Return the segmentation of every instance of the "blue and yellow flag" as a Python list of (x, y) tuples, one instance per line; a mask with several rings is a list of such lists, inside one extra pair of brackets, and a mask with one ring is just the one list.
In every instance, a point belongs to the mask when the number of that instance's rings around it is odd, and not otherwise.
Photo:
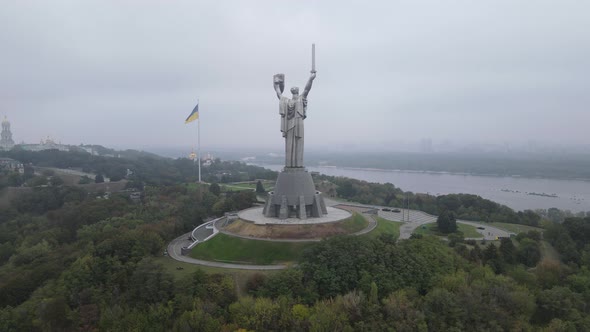
[(186, 124), (187, 124), (193, 121), (198, 119), (199, 117), (198, 107), (199, 105), (197, 104), (189, 116), (186, 118), (185, 123)]

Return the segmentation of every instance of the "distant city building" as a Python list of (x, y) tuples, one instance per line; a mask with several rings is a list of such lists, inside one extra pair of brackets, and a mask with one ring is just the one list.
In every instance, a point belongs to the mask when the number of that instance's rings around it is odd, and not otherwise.
[(22, 148), (22, 149), (30, 151), (56, 150), (63, 151), (68, 151), (70, 150), (69, 146), (61, 144), (62, 143), (57, 143), (50, 138), (48, 136), (46, 140), (41, 139), (40, 144), (23, 144), (18, 146)]
[[(210, 166), (213, 162), (214, 159), (213, 158), (210, 153), (208, 153), (203, 157), (201, 159), (201, 164), (206, 167)], [(194, 161), (195, 163), (196, 161), (198, 156), (197, 155), (193, 149), (189, 155), (189, 159)]]
[(4, 149), (5, 150), (10, 150), (15, 145), (13, 140), (12, 138), (12, 134), (10, 128), (10, 123), (5, 117), (2, 123), (2, 130), (0, 136), (0, 148)]
[(207, 153), (204, 158), (203, 161), (203, 166), (207, 167), (211, 165), (213, 162), (213, 158), (210, 153)]
[(92, 155), (99, 155), (97, 151), (93, 148), (95, 147), (91, 147), (81, 146), (80, 144), (79, 148), (87, 152)]

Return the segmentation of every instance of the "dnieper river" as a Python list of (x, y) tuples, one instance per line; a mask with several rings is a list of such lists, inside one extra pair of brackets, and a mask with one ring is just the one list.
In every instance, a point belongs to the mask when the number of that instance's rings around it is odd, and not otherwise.
[[(455, 193), (461, 193), (474, 194), (508, 206), (516, 210), (535, 209), (547, 209), (553, 207), (574, 212), (585, 211), (590, 211), (590, 182), (577, 180), (565, 180), (534, 178), (465, 175), (442, 173), (436, 173), (390, 170), (363, 169), (336, 167), (305, 167), (310, 171), (332, 176), (342, 176), (371, 182), (384, 183), (388, 182), (406, 191), (436, 195)], [(279, 165), (260, 165), (266, 168), (277, 171), (282, 170), (283, 166)]]

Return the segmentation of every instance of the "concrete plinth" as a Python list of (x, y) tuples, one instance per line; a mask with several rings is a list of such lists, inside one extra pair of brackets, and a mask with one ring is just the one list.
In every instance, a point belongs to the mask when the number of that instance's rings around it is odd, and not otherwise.
[(285, 219), (281, 219), (274, 217), (266, 217), (263, 213), (263, 207), (253, 207), (239, 212), (238, 215), (241, 220), (259, 225), (313, 225), (318, 224), (331, 223), (346, 220), (353, 215), (349, 212), (342, 209), (331, 207), (327, 207), (327, 211), (328, 213), (318, 218), (312, 218), (302, 219), (295, 217)]
[(295, 218), (304, 219), (321, 217), (327, 213), (327, 209), (320, 192), (316, 191), (314, 183), (310, 173), (303, 167), (286, 167), (279, 174), (274, 191), (269, 193), (263, 212), (265, 217), (282, 219)]

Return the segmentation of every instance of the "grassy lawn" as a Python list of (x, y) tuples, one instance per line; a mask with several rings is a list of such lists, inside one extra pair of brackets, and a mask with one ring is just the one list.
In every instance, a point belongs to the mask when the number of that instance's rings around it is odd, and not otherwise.
[(225, 192), (244, 191), (253, 191), (254, 189), (241, 186), (233, 185), (222, 185), (220, 186), (221, 192)]
[(294, 262), (299, 260), (304, 249), (315, 244), (311, 242), (276, 242), (257, 240), (251, 240), (228, 236), (224, 234), (219, 234), (211, 239), (196, 246), (190, 254), (190, 257), (206, 260), (242, 264), (250, 264), (265, 265)]
[[(232, 183), (221, 185), (222, 189), (223, 190), (223, 188), (227, 189), (223, 191), (230, 191), (249, 190), (255, 190), (257, 185), (257, 182), (253, 182), (251, 183)], [(270, 191), (274, 188), (275, 182), (273, 181), (268, 180), (265, 180), (261, 181), (265, 191)]]
[(398, 222), (390, 221), (381, 217), (375, 216), (377, 223), (377, 227), (366, 235), (372, 238), (377, 237), (382, 234), (392, 234), (396, 238), (398, 238), (400, 233), (399, 229), (403, 222)]
[[(447, 236), (439, 232), (436, 223), (430, 223), (419, 227), (415, 231), (415, 233), (426, 235)], [(463, 232), (465, 238), (481, 238), (484, 236), (476, 231), (476, 227), (469, 225), (457, 223), (458, 231)]]
[(459, 231), (463, 232), (465, 238), (483, 238), (483, 234), (476, 232), (476, 227), (469, 225), (465, 224), (457, 223), (458, 229)]
[(361, 214), (354, 212), (352, 217), (346, 220), (341, 223), (342, 228), (348, 232), (351, 233), (357, 232), (367, 227), (368, 226), (368, 222)]

